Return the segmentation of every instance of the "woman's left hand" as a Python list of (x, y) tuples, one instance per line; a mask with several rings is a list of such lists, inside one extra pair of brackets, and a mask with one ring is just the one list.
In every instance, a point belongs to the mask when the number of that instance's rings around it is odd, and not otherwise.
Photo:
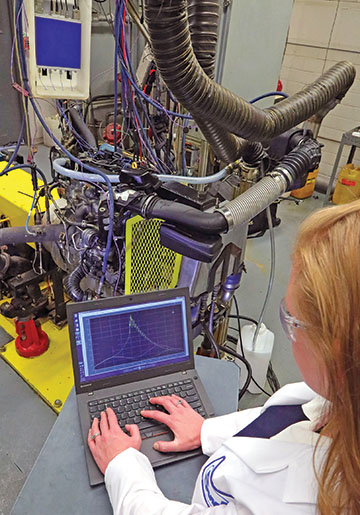
[(101, 412), (101, 416), (100, 425), (97, 418), (94, 419), (92, 426), (89, 431), (88, 438), (88, 444), (91, 452), (101, 472), (105, 475), (105, 470), (112, 459), (125, 450), (132, 447), (140, 451), (141, 443), (141, 438), (138, 426), (134, 425), (126, 425), (125, 428), (130, 433), (130, 437), (120, 428), (115, 413), (111, 408), (107, 408), (106, 411)]

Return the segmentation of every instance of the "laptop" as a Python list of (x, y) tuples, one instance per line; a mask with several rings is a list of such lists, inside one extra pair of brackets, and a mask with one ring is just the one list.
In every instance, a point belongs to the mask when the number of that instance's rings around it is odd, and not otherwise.
[(93, 419), (108, 406), (112, 407), (122, 428), (128, 423), (138, 423), (142, 439), (141, 451), (148, 457), (154, 468), (200, 454), (202, 449), (178, 453), (160, 453), (152, 447), (156, 440), (172, 440), (174, 435), (169, 428), (151, 419), (146, 419), (139, 414), (144, 409), (164, 409), (148, 403), (150, 397), (175, 394), (185, 399), (197, 411), (206, 418), (214, 416), (214, 411), (194, 366), (194, 355), (192, 339), (190, 301), (187, 287), (169, 290), (67, 304), (67, 311), (78, 408), (90, 482), (92, 486), (102, 483), (104, 479), (90, 453), (87, 442), (88, 431)]

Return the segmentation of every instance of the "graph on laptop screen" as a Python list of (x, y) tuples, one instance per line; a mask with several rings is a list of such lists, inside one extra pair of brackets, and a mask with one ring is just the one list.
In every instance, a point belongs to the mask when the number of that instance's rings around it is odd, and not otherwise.
[(186, 319), (186, 308), (184, 296), (173, 299), (129, 306), (80, 312), (74, 315), (74, 325), (76, 345), (81, 383), (97, 380), (146, 369), (178, 363), (189, 359), (189, 346)]

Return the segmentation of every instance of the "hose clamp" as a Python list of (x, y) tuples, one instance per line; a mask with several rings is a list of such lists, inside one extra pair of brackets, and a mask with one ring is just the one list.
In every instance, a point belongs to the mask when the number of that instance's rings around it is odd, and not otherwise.
[(223, 207), (215, 209), (215, 212), (219, 212), (220, 213), (225, 217), (228, 227), (228, 232), (234, 225), (234, 220), (232, 212), (225, 206), (223, 206)]
[(141, 207), (141, 216), (144, 218), (148, 217), (147, 216), (147, 210), (150, 204), (157, 196), (155, 193), (153, 193), (146, 198), (142, 206)]
[(291, 185), (294, 181), (294, 179), (291, 173), (286, 168), (278, 165), (270, 175), (279, 182), (282, 180), (281, 183), (285, 178), (286, 184), (286, 188), (291, 186)]

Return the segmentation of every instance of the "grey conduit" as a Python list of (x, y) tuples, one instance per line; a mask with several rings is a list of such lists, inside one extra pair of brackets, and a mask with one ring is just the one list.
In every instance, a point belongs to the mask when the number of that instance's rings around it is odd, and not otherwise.
[(272, 107), (262, 110), (250, 104), (230, 91), (212, 81), (201, 68), (195, 56), (191, 43), (187, 11), (187, 0), (145, 0), (145, 12), (155, 60), (165, 82), (182, 105), (192, 113), (195, 118), (212, 123), (238, 136), (254, 141), (267, 141), (306, 120), (334, 99), (341, 99), (355, 80), (355, 68), (351, 63), (343, 61), (332, 67), (313, 83), (291, 97)]

